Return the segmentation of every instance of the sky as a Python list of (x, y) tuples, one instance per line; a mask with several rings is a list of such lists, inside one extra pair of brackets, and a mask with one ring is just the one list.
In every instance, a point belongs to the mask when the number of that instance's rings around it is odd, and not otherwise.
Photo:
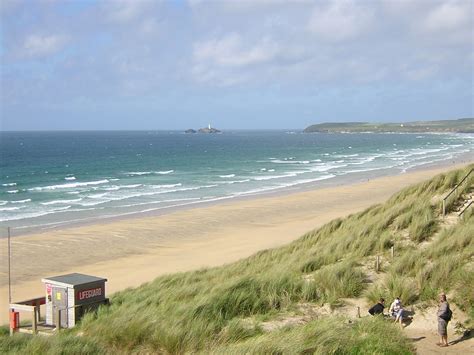
[(343, 121), (398, 122), (405, 121), (473, 117), (474, 9), (473, 0), (386, 0), (360, 1), (252, 0), (230, 1), (192, 0), (159, 1), (141, 0), (1, 0), (0, 19), (1, 108), (0, 130), (135, 130), (200, 128), (209, 124), (220, 129), (299, 129), (315, 123)]

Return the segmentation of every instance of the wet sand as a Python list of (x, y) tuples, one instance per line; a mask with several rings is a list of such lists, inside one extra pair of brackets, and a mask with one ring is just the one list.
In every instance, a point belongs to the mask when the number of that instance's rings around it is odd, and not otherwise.
[[(188, 210), (179, 211), (164, 215), (110, 221), (98, 224), (75, 227), (38, 234), (31, 234), (12, 238), (12, 294), (13, 302), (40, 296), (45, 293), (40, 278), (74, 272), (84, 273), (107, 278), (107, 294), (144, 283), (164, 274), (220, 265), (246, 257), (260, 250), (277, 247), (289, 243), (305, 233), (336, 218), (360, 211), (374, 204), (383, 202), (393, 194), (404, 187), (430, 178), (439, 173), (467, 165), (463, 164), (426, 169), (389, 177), (384, 177), (354, 184), (310, 190), (287, 195), (255, 198)], [(0, 324), (8, 323), (7, 239), (0, 239)]]

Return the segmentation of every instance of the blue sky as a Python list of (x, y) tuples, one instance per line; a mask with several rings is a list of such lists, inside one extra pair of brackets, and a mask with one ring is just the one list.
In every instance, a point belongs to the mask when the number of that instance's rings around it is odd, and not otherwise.
[(473, 0), (419, 1), (390, 0), (368, 1), (245, 0), (239, 1), (184, 0), (176, 1), (123, 0), (1, 0), (1, 65), (1, 130), (115, 129), (180, 129), (205, 127), (208, 122), (222, 129), (303, 128), (313, 123), (336, 121), (401, 121), (473, 117)]

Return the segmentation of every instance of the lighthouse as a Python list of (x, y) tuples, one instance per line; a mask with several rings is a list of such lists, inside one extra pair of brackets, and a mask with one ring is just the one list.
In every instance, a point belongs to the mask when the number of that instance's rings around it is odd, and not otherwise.
[(211, 124), (209, 122), (208, 127), (208, 129), (211, 130)]

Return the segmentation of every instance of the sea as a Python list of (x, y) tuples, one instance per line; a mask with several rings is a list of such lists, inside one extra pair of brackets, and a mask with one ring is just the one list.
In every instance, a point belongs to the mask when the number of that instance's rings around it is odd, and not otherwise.
[(269, 194), (282, 193), (359, 181), (385, 175), (396, 175), (431, 164), (448, 163), (462, 157), (472, 157), (474, 150), (474, 134), (377, 134), (371, 133), (349, 134), (304, 133), (300, 131), (226, 131), (220, 134), (187, 134), (177, 131), (78, 131), (72, 132), (0, 132), (0, 210), (1, 236), (5, 237), (7, 226), (17, 235), (85, 223), (94, 223), (110, 218), (127, 218), (151, 213), (160, 214), (182, 208), (192, 208), (204, 205)]

